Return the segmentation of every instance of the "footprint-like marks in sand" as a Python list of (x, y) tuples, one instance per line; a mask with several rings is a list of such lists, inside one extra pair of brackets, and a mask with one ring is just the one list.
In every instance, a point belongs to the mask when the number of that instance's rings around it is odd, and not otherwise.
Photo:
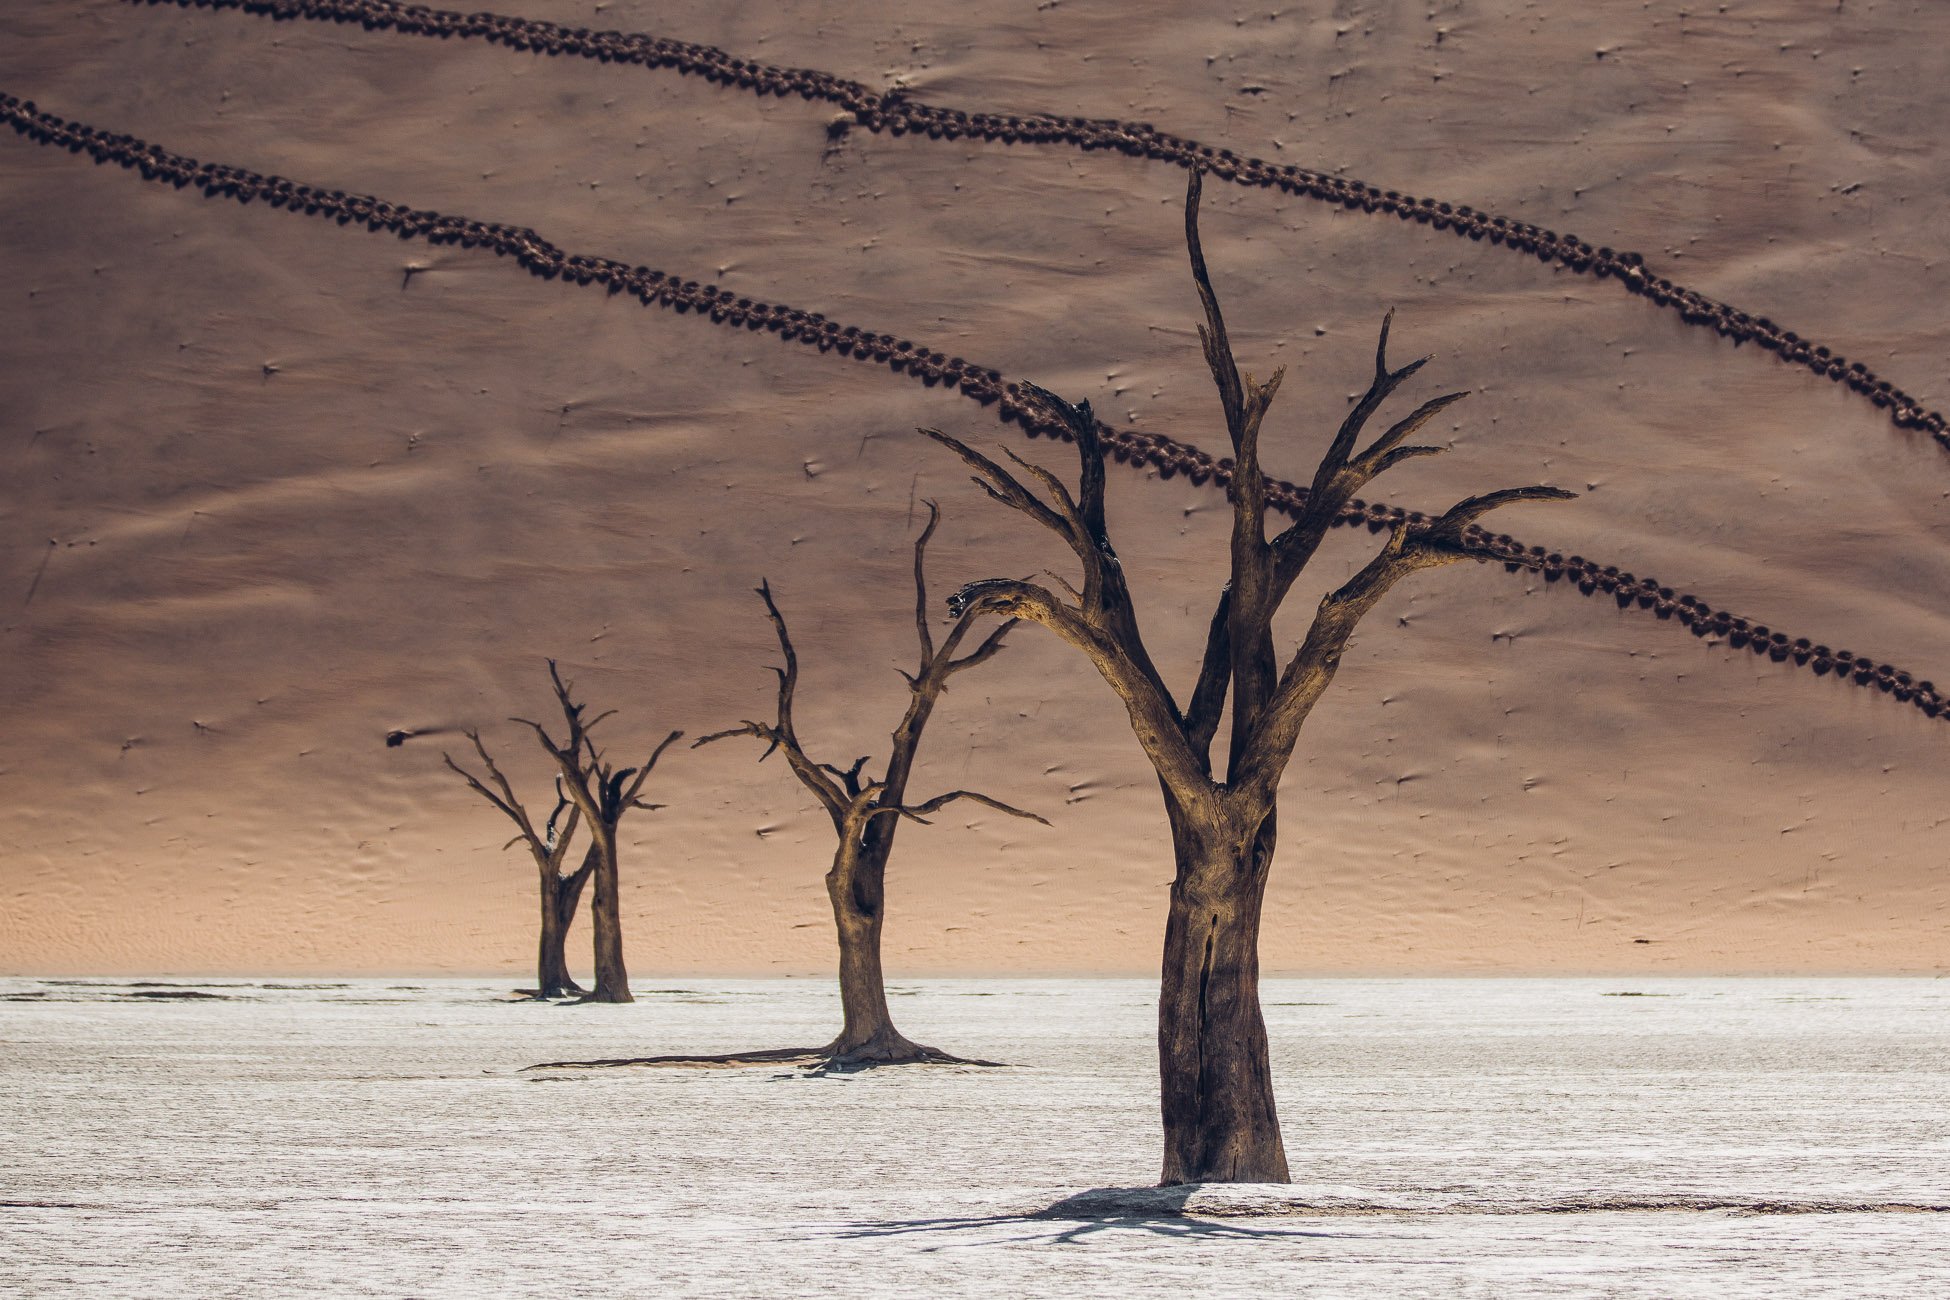
[[(278, 209), (437, 244), (454, 244), (507, 257), (540, 278), (598, 287), (727, 328), (758, 331), (954, 390), (1036, 437), (1067, 438), (1067, 429), (1024, 388), (995, 370), (887, 334), (833, 321), (820, 313), (756, 300), (654, 269), (561, 250), (531, 229), (443, 214), (179, 155), (144, 140), (61, 119), (11, 95), (0, 94), (0, 118), (26, 139), (140, 173), (147, 180), (247, 204), (260, 201)], [(1890, 664), (1819, 644), (1714, 607), (1698, 597), (1581, 556), (1567, 556), (1472, 526), (1464, 535), (1464, 548), (1479, 560), (1501, 562), (1509, 572), (1534, 571), (1551, 583), (1568, 582), (1586, 596), (1609, 595), (1621, 609), (1641, 609), (1742, 650), (1882, 692), (1937, 719), (1950, 703), (1934, 685)], [(1231, 466), (1194, 447), (1161, 435), (1104, 426), (1102, 441), (1107, 455), (1123, 464), (1153, 468), (1167, 480), (1183, 472), (1196, 483), (1228, 484)], [(1401, 525), (1425, 527), (1429, 517), (1400, 507), (1356, 500), (1335, 517), (1336, 526), (1365, 525), (1375, 532)], [(1268, 482), (1269, 506), (1290, 517), (1299, 514), (1308, 493), (1296, 484), (1276, 480)]]

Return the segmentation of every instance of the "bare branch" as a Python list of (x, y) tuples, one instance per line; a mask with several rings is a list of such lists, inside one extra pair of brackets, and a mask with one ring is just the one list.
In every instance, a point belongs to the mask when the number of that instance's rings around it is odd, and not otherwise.
[(577, 757), (577, 749), (559, 748), (543, 725), (532, 720), (511, 716), (508, 721), (531, 728), (536, 734), (540, 743), (545, 750), (560, 760), (566, 756), (571, 759)]
[(997, 463), (965, 444), (936, 429), (920, 428), (921, 434), (947, 447), (978, 473), (975, 480), (993, 499), (1020, 511), (1066, 539), (1075, 550), (1080, 543), (1060, 516), (1031, 493)]
[(1271, 591), (1281, 600), (1317, 551), (1330, 527), (1350, 500), (1374, 478), (1406, 460), (1443, 453), (1444, 447), (1402, 445), (1437, 415), (1465, 397), (1467, 392), (1444, 394), (1426, 402), (1391, 427), (1357, 455), (1354, 447), (1366, 422), (1379, 406), (1429, 359), (1424, 357), (1398, 370), (1389, 370), (1385, 354), (1393, 317), (1392, 309), (1384, 318), (1377, 343), (1375, 373), (1369, 389), (1346, 418), (1316, 472), (1305, 508), (1294, 523), (1273, 540), (1274, 568)]
[(565, 794), (559, 776), (555, 783), (557, 801), (547, 820), (544, 832), (537, 833), (523, 804), (514, 794), (511, 784), (494, 761), (475, 729), (468, 729), (463, 733), (468, 736), (498, 791), (493, 790), (443, 752), (442, 758), (447, 767), (459, 774), (473, 790), (487, 800), (516, 824), (519, 833), (502, 846), (503, 850), (524, 841), (538, 865), (553, 869), (558, 866), (574, 837), (580, 818), (580, 807)]
[(462, 733), (468, 737), (486, 770), (507, 803), (517, 808), (521, 806), (513, 791), (511, 784), (501, 771), (483, 742), (477, 729), (469, 728)]
[(1011, 461), (1035, 478), (1044, 488), (1055, 505), (1055, 510), (1076, 532), (1083, 533), (1084, 527), (1077, 504), (1066, 485), (1052, 473), (1043, 467), (1027, 460), (1006, 446), (1002, 449)]
[(559, 835), (552, 834), (549, 840), (550, 848), (550, 865), (558, 869), (568, 853), (581, 819), (581, 807), (569, 800), (568, 815)]
[(937, 812), (951, 802), (962, 800), (977, 802), (1012, 816), (1038, 822), (1046, 826), (1050, 824), (1044, 817), (1015, 807), (978, 792), (955, 790), (935, 797), (918, 805), (904, 806), (886, 806), (874, 809), (868, 815), (867, 820), (885, 814), (895, 813), (922, 824), (933, 824), (927, 821), (927, 815)]
[(1209, 624), (1207, 642), (1198, 677), (1183, 716), (1183, 729), (1189, 744), (1208, 773), (1210, 769), (1209, 753), (1225, 705), (1231, 674), (1230, 606), (1232, 589), (1229, 585), (1222, 592)]
[(1139, 644), (1133, 647), (1120, 639), (1121, 634), (1104, 631), (1087, 612), (1062, 600), (1043, 587), (1022, 580), (990, 579), (965, 585), (949, 597), (950, 610), (963, 619), (985, 614), (1038, 622), (1084, 654), (1126, 705), (1139, 740), (1161, 774), (1175, 775), (1188, 783), (1201, 774), (1182, 733), (1178, 711)]
[(1108, 537), (1105, 520), (1106, 471), (1099, 427), (1090, 403), (1086, 400), (1073, 405), (1052, 392), (1025, 380), (1020, 387), (1059, 417), (1070, 430), (1079, 458), (1079, 486), (1074, 498), (1074, 509), (1084, 535), (1072, 542), (1085, 560), (1087, 576), (1095, 566), (1092, 558), (1080, 549), (1086, 545), (1108, 556), (1114, 556)]
[(1434, 521), (1398, 525), (1381, 551), (1349, 581), (1323, 598), (1304, 641), (1289, 661), (1251, 739), (1250, 752), (1232, 784), (1255, 787), (1261, 796), (1270, 798), (1308, 715), (1338, 670), (1345, 647), (1359, 622), (1397, 582), (1415, 572), (1474, 557), (1463, 547), (1462, 530), (1489, 511), (1514, 502), (1568, 500), (1577, 494), (1553, 487), (1535, 486), (1507, 489), (1468, 498)]
[(1439, 396), (1424, 403), (1407, 417), (1392, 426), (1356, 458), (1356, 466), (1361, 470), (1364, 482), (1377, 476), (1386, 467), (1383, 462), (1390, 452), (1423, 427), (1436, 415), (1470, 395), (1466, 390)]
[(1431, 358), (1424, 356), (1397, 370), (1390, 370), (1385, 356), (1394, 314), (1392, 307), (1385, 315), (1378, 334), (1374, 373), (1368, 388), (1344, 420), (1316, 475), (1315, 488), (1325, 488), (1327, 479), (1346, 465), (1353, 454), (1356, 442), (1367, 421), (1385, 400), (1404, 382), (1420, 370)]
[(568, 730), (568, 738), (563, 748), (572, 755), (583, 747), (587, 728), (582, 719), (583, 707), (572, 700), (573, 683), (563, 681), (556, 659), (550, 658), (547, 663), (553, 689), (563, 714)]
[(1529, 486), (1501, 490), (1465, 499), (1432, 523), (1418, 542), (1422, 546), (1453, 548), (1459, 552), (1458, 558), (1466, 558), (1461, 552), (1463, 530), (1489, 512), (1509, 504), (1526, 501), (1574, 500), (1579, 493), (1548, 486)]
[(1207, 321), (1199, 327), (1199, 335), (1206, 360), (1218, 387), (1228, 429), (1234, 438), (1235, 454), (1239, 451), (1237, 440), (1243, 421), (1246, 400), (1242, 381), (1232, 354), (1221, 310), (1210, 280), (1199, 231), (1198, 215), (1202, 192), (1202, 168), (1194, 166), (1190, 171), (1185, 202), (1185, 231), (1193, 277)]
[(915, 620), (921, 651), (922, 672), (926, 671), (927, 664), (934, 657), (934, 647), (929, 619), (924, 560), (926, 546), (937, 528), (940, 516), (938, 504), (929, 498), (923, 502), (928, 510), (928, 521), (914, 543)]
[(1411, 445), (1395, 447), (1381, 457), (1377, 464), (1376, 475), (1385, 472), (1401, 462), (1411, 459), (1445, 454), (1448, 448), (1430, 445)]
[[(860, 778), (864, 768), (871, 756), (863, 755), (854, 761), (850, 768), (842, 769), (833, 764), (823, 763), (816, 764), (818, 768), (838, 778), (849, 797), (857, 797), (863, 790)], [(870, 787), (876, 783), (870, 781), (866, 784)]]
[(755, 590), (761, 597), (784, 659), (784, 667), (773, 670), (778, 678), (776, 733), (782, 742), (796, 748), (797, 744), (792, 712), (798, 672), (797, 657), (785, 622), (771, 594), (768, 582), (762, 579), (760, 588)]
[(798, 672), (797, 659), (786, 624), (769, 589), (769, 583), (762, 581), (756, 592), (761, 597), (785, 661), (785, 667), (772, 669), (778, 679), (777, 722), (769, 725), (747, 720), (739, 727), (706, 735), (693, 743), (692, 749), (732, 736), (748, 735), (768, 742), (760, 762), (776, 750), (783, 752), (795, 776), (819, 801), (838, 826), (844, 819), (850, 798), (804, 751), (793, 728), (792, 712)]
[(637, 797), (646, 779), (666, 749), (685, 735), (681, 730), (673, 730), (655, 748), (648, 759), (637, 772), (635, 780), (624, 795), (625, 804), (637, 806)]
[(739, 736), (752, 736), (769, 742), (768, 748), (760, 761), (769, 756), (778, 746), (777, 732), (769, 726), (748, 720), (737, 727), (705, 735), (693, 741), (691, 748), (695, 749), (727, 738)]
[(468, 786), (517, 823), (525, 827), (528, 823), (525, 811), (502, 782), (505, 797), (490, 790), (477, 778), (453, 760), (451, 756), (443, 752), (442, 757), (446, 766), (462, 777)]
[(1005, 635), (1020, 621), (1012, 618), (1004, 621), (992, 630), (976, 649), (964, 657), (949, 660), (944, 669), (944, 677), (978, 666), (994, 656), (1003, 648)]
[(559, 773), (554, 780), (554, 788), (556, 795), (556, 803), (547, 820), (544, 831), (544, 836), (550, 843), (554, 843), (559, 819), (564, 811), (573, 808), (572, 802), (563, 789)]

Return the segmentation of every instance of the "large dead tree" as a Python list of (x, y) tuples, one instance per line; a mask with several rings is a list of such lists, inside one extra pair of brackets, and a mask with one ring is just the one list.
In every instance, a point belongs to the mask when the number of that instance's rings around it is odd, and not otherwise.
[[(1072, 432), (1082, 468), (1075, 496), (1055, 474), (1009, 455), (1044, 491), (1040, 496), (991, 459), (937, 430), (921, 431), (962, 457), (988, 495), (1037, 521), (1066, 541), (1082, 566), (1082, 590), (1063, 584), (1063, 595), (1024, 580), (994, 579), (968, 584), (951, 597), (950, 609), (962, 619), (985, 614), (1036, 621), (1084, 653), (1121, 700), (1162, 787), (1176, 862), (1165, 941), (1159, 1021), (1164, 1152), (1162, 1182), (1285, 1182), (1290, 1177), (1275, 1108), (1258, 986), (1258, 930), (1275, 847), (1277, 788), (1311, 711), (1334, 677), (1354, 628), (1394, 585), (1414, 572), (1460, 561), (1463, 528), (1500, 505), (1572, 497), (1555, 487), (1524, 487), (1468, 498), (1437, 518), (1405, 521), (1365, 567), (1322, 599), (1302, 643), (1282, 664), (1271, 626), (1282, 602), (1315, 555), (1337, 512), (1370, 481), (1399, 463), (1445, 450), (1407, 441), (1464, 393), (1434, 397), (1360, 449), (1363, 430), (1377, 410), (1428, 358), (1391, 370), (1385, 354), (1392, 315), (1382, 323), (1372, 382), (1336, 432), (1315, 474), (1303, 514), (1288, 528), (1268, 539), (1266, 479), (1260, 461), (1260, 429), (1283, 372), (1260, 384), (1237, 368), (1197, 232), (1200, 178), (1192, 174), (1184, 215), (1192, 275), (1206, 316), (1200, 332), (1232, 445), (1230, 575), (1210, 622), (1202, 664), (1186, 704), (1174, 700), (1146, 649), (1120, 564), (1105, 527), (1105, 465), (1091, 408), (1033, 390)], [(1222, 778), (1215, 774), (1212, 751), (1229, 699), (1231, 724)]]
[(1013, 621), (997, 626), (975, 649), (963, 655), (960, 649), (975, 619), (959, 618), (937, 646), (929, 623), (924, 551), (940, 520), (937, 505), (927, 501), (928, 521), (914, 544), (915, 624), (921, 650), (915, 672), (900, 671), (909, 688), (909, 705), (894, 732), (884, 773), (877, 779), (866, 774), (867, 756), (844, 768), (812, 759), (797, 734), (793, 712), (799, 664), (786, 624), (766, 583), (757, 589), (779, 643), (784, 666), (774, 669), (778, 679), (776, 715), (772, 722), (750, 721), (699, 739), (694, 746), (742, 735), (766, 742), (762, 759), (782, 752), (794, 776), (816, 798), (831, 820), (838, 840), (825, 881), (837, 930), (843, 1025), (837, 1038), (820, 1048), (778, 1050), (726, 1059), (757, 1060), (813, 1059), (837, 1069), (914, 1062), (955, 1062), (958, 1058), (908, 1040), (893, 1024), (884, 988), (881, 943), (886, 898), (885, 873), (901, 820), (926, 823), (928, 816), (956, 801), (971, 800), (1012, 816), (1047, 823), (1040, 817), (974, 791), (956, 790), (910, 805), (906, 795), (924, 729), (952, 676), (990, 660), (1000, 649)]
[(514, 822), (518, 832), (503, 848), (524, 843), (538, 868), (540, 889), (540, 923), (537, 962), (537, 987), (530, 993), (538, 999), (553, 999), (585, 992), (570, 976), (564, 946), (585, 886), (597, 863), (593, 843), (580, 866), (570, 875), (561, 874), (582, 815), (557, 779), (555, 786), (556, 802), (541, 831), (536, 829), (525, 807), (474, 729), (464, 732), (471, 742), (493, 788), (443, 752), (444, 764), (462, 777), (468, 786)]
[(623, 1003), (632, 1001), (623, 952), (620, 910), (618, 826), (630, 809), (658, 807), (640, 799), (643, 785), (665, 749), (684, 735), (680, 730), (671, 732), (640, 766), (616, 769), (590, 737), (595, 727), (615, 711), (584, 720), (585, 706), (572, 699), (572, 686), (564, 681), (553, 658), (547, 664), (554, 693), (564, 720), (564, 739), (558, 743), (545, 726), (525, 718), (510, 719), (530, 727), (557, 766), (559, 786), (586, 827), (591, 841), (585, 866), (593, 873), (592, 921), (595, 986), (582, 1000), (594, 1002)]

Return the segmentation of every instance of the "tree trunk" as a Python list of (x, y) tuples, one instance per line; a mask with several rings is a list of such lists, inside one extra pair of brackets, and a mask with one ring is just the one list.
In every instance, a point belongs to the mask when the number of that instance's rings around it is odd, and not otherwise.
[(1162, 1185), (1204, 1182), (1288, 1182), (1289, 1173), (1273, 1097), (1267, 1036), (1259, 998), (1258, 933), (1274, 838), (1272, 816), (1244, 821), (1259, 828), (1248, 843), (1227, 828), (1197, 825), (1166, 791), (1177, 864), (1166, 934), (1159, 1014), (1161, 1097), (1165, 1146)]
[(593, 849), (597, 856), (593, 874), (592, 923), (595, 988), (584, 1000), (611, 1003), (633, 1002), (624, 961), (620, 917), (619, 876), (616, 847), (613, 838), (607, 844)]
[(564, 883), (551, 866), (542, 876), (540, 894), (541, 921), (538, 949), (537, 983), (536, 996), (543, 999), (559, 998), (573, 991), (579, 992), (569, 973), (565, 956), (566, 925), (560, 904)]
[(584, 887), (590, 875), (590, 868), (586, 862), (584, 867), (568, 877), (562, 877), (552, 866), (545, 869), (541, 881), (541, 927), (538, 954), (538, 997), (546, 999), (582, 994), (584, 990), (572, 979), (566, 959), (566, 944)]
[(892, 835), (872, 834), (864, 845), (856, 835), (844, 837), (825, 882), (833, 909), (839, 946), (839, 978), (844, 1020), (842, 1031), (829, 1050), (836, 1057), (881, 1061), (911, 1059), (923, 1051), (895, 1030), (886, 998), (881, 957), (885, 866), (891, 850)]

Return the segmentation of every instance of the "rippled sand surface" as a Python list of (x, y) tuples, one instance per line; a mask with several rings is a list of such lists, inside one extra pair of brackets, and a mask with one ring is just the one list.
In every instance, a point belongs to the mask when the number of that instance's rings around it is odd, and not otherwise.
[(0, 989), (0, 1291), (16, 1295), (824, 1295), (828, 1294), (1520, 1296), (1941, 1295), (1949, 1284), (1950, 988), (1940, 981), (1271, 981), (1266, 994), (1296, 1188), (1137, 1193), (1157, 1162), (1150, 989), (1141, 981), (935, 982), (902, 987), (896, 1011), (909, 1033), (955, 1051), (1012, 1062), (1007, 1070), (921, 1069), (818, 1079), (779, 1069), (524, 1071), (545, 1060), (817, 1042), (837, 1012), (823, 982), (642, 982), (635, 1006), (563, 1008), (502, 1001), (504, 986), (455, 981), (141, 983), (12, 979)]
[[(920, 425), (1075, 473), (1074, 459), (943, 385), (591, 285), (539, 280), (508, 259), (162, 184), (0, 131), (0, 480), (12, 488), (0, 517), (0, 838), (19, 882), (0, 911), (0, 970), (54, 973), (473, 973), (529, 949), (533, 886), (500, 852), (504, 828), (439, 760), (477, 726), (532, 802), (548, 796), (547, 758), (508, 719), (547, 707), (546, 655), (582, 687), (620, 756), (769, 710), (776, 643), (751, 588), (770, 582), (802, 658), (798, 725), (828, 762), (884, 752), (915, 652), (909, 580), (921, 499), (941, 501), (931, 605), (966, 580), (1076, 570), (1053, 538), (983, 498)], [(1249, 9), (1144, 1), (923, 5), (874, 0), (506, 0), (504, 14), (702, 44), (975, 111), (1140, 121), (1226, 149), (1571, 233), (1869, 365), (1934, 409), (1950, 410), (1950, 76), (1950, 5), (1920, 0), (1334, 2)], [(1197, 341), (1177, 164), (1111, 151), (845, 130), (832, 103), (758, 95), (665, 71), (345, 25), (111, 0), (0, 2), (0, 93), (201, 160), (537, 232), (556, 245), (889, 335), (1090, 401), (1109, 422), (1221, 453), (1228, 440)], [(1289, 769), (1264, 937), (1267, 969), (1298, 975), (1942, 974), (1945, 724), (1874, 690), (1778, 662), (1578, 584), (1467, 564), (1402, 585), (1363, 627)], [(1396, 309), (1390, 356), (1434, 358), (1383, 414), (1467, 388), (1425, 437), (1454, 451), (1392, 471), (1369, 496), (1425, 512), (1496, 487), (1549, 482), (1582, 497), (1497, 512), (1495, 530), (1950, 686), (1950, 460), (1843, 386), (1509, 245), (1214, 177), (1205, 189), (1204, 243), (1242, 367), (1288, 375), (1265, 429), (1269, 470), (1304, 483), (1370, 372), (1382, 313)], [(968, 808), (901, 832), (886, 958), (902, 974), (1142, 974), (1153, 969), (1171, 866), (1156, 781), (1112, 692), (1057, 638), (1024, 628), (931, 721), (913, 792), (977, 789), (1051, 818), (1050, 830)], [(781, 767), (729, 744), (673, 754), (652, 780), (658, 818), (630, 824), (623, 902), (634, 969), (804, 976), (830, 968), (829, 821)], [(1113, 466), (1109, 521), (1158, 671), (1188, 692), (1224, 572), (1229, 512), (1217, 485)], [(1337, 529), (1278, 631), (1293, 646), (1316, 599), (1367, 563), (1380, 538)]]

